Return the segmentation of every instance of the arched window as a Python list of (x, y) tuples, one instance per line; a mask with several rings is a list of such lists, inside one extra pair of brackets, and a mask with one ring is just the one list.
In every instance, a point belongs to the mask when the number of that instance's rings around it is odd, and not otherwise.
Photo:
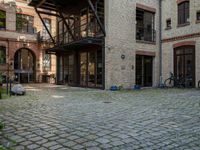
[(179, 26), (181, 24), (189, 23), (189, 1), (185, 1), (179, 4), (178, 5), (178, 22)]
[(0, 11), (0, 30), (5, 30), (6, 28), (6, 12), (1, 10)]

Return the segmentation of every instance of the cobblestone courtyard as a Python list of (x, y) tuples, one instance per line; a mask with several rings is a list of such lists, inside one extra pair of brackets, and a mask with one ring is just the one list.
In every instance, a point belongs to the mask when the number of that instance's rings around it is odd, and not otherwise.
[(131, 91), (115, 92), (87, 89), (70, 88), (63, 86), (56, 86), (43, 84), (26, 86), (27, 90), (27, 95), (23, 97), (13, 97), (7, 100), (0, 100), (0, 120), (5, 123), (5, 128), (0, 134), (0, 144), (17, 150), (30, 149), (43, 150), (48, 149), (52, 150), (83, 149), (95, 150), (102, 149), (120, 149), (118, 150), (128, 149), (132, 150), (137, 149), (177, 149), (200, 150), (200, 91), (195, 89), (186, 90), (176, 89), (161, 90), (159, 89), (150, 89), (139, 91)]

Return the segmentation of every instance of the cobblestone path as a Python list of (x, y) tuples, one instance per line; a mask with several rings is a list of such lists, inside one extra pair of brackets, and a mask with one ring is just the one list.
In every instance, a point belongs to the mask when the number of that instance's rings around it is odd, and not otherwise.
[(5, 128), (0, 134), (0, 145), (16, 150), (30, 149), (41, 150), (61, 150), (76, 149), (101, 150), (99, 149), (118, 150), (128, 149), (165, 150), (171, 149), (184, 150), (200, 150), (200, 90), (192, 89), (187, 90), (175, 89), (167, 89), (163, 90), (157, 89), (150, 89), (138, 91), (131, 91), (115, 92), (87, 89), (71, 88), (63, 86), (57, 86), (44, 84), (26, 85), (27, 95), (23, 97), (15, 97), (5, 100), (0, 100), (0, 121), (5, 122)]

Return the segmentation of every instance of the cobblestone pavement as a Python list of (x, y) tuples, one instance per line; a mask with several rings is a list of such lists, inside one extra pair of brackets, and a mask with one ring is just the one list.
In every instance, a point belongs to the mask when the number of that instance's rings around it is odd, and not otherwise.
[(131, 91), (115, 92), (87, 89), (71, 88), (63, 86), (57, 86), (42, 84), (25, 86), (27, 87), (27, 95), (23, 97), (13, 97), (7, 100), (0, 100), (0, 120), (5, 123), (5, 129), (0, 134), (0, 143), (7, 147), (18, 150), (29, 149), (44, 150), (48, 149), (53, 150), (82, 149), (94, 150), (105, 149), (114, 149), (119, 150), (128, 149), (132, 150), (137, 149), (144, 149), (149, 150), (153, 149), (166, 150), (170, 149), (185, 150), (200, 150), (200, 90), (192, 89), (187, 90), (175, 89), (167, 89), (163, 90), (157, 89), (148, 89), (140, 91)]

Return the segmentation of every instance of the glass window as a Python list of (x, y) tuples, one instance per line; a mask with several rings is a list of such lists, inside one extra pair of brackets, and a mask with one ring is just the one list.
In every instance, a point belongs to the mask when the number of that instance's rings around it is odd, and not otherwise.
[(200, 11), (198, 11), (197, 14), (197, 20), (200, 21)]
[(32, 16), (21, 14), (17, 14), (16, 17), (16, 29), (18, 32), (27, 33), (33, 34), (34, 32), (34, 26), (33, 28), (34, 21), (34, 17)]
[(186, 2), (180, 3), (178, 6), (178, 24), (184, 24), (189, 22), (189, 2), (188, 1)]
[(136, 23), (137, 21), (136, 28), (136, 39), (139, 40), (153, 42), (155, 42), (155, 27), (154, 23), (155, 13), (147, 11), (141, 9), (137, 9), (136, 12)]
[[(45, 27), (43, 26), (42, 34), (43, 40), (51, 39), (50, 38), (50, 37)], [(44, 22), (46, 26), (50, 32), (51, 34), (51, 20), (49, 19), (43, 19)]]
[(5, 11), (1, 11), (0, 9), (0, 30), (5, 30), (6, 28), (6, 12)]
[(43, 69), (49, 71), (51, 70), (51, 55), (49, 54), (44, 53), (43, 56)]
[(0, 64), (5, 64), (6, 62), (6, 47), (2, 46), (0, 46)]
[(167, 19), (166, 22), (166, 28), (171, 28), (171, 19)]

